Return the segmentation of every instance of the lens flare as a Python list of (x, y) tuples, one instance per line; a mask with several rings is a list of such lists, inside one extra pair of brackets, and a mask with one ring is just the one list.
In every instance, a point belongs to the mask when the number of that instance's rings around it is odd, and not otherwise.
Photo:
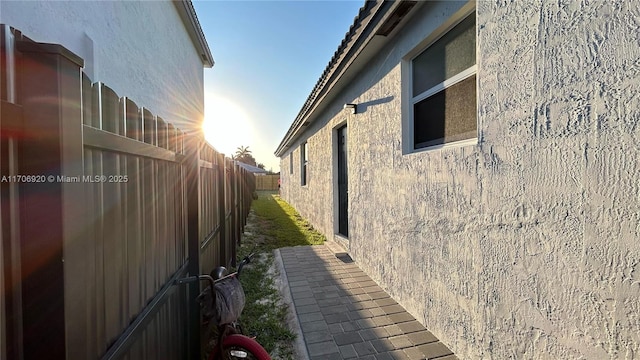
[(213, 94), (207, 93), (205, 96), (205, 116), (202, 127), (204, 132), (205, 139), (217, 150), (224, 153), (228, 156), (234, 155), (233, 154), (239, 146), (249, 146), (253, 144), (253, 131), (246, 113), (243, 109), (231, 100)]

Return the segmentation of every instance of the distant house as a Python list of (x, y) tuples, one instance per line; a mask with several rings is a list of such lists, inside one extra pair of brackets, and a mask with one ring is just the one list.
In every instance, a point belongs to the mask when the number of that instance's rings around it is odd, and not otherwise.
[(459, 356), (464, 359), (551, 358), (632, 358), (640, 353), (640, 240), (640, 143), (639, 35), (636, 22), (638, 3), (597, 2), (367, 1), (275, 152), (281, 158), (282, 196), (331, 240), (342, 243), (363, 269)]
[(235, 164), (238, 165), (243, 168), (257, 176), (263, 175), (267, 175), (267, 171), (261, 168), (244, 163), (240, 161), (234, 161)]
[(204, 82), (203, 67), (213, 67), (214, 61), (190, 0), (176, 1), (132, 1), (118, 2), (88, 1), (76, 2), (54, 1), (3, 1), (0, 5), (0, 23), (13, 27), (39, 42), (60, 44), (84, 60), (84, 72), (92, 81), (105, 83), (118, 94), (135, 100), (138, 106), (152, 109), (156, 114), (171, 121), (177, 127), (188, 132), (199, 131), (204, 112)]

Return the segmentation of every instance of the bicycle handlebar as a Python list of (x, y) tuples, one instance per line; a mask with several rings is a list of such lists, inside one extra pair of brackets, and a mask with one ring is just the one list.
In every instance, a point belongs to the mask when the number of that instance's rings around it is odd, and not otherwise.
[(241, 262), (238, 267), (237, 274), (238, 279), (240, 276), (241, 271), (245, 264), (249, 264), (251, 261), (251, 260), (255, 254), (256, 253), (252, 253), (248, 255), (241, 261)]
[(212, 289), (214, 288), (214, 284), (234, 276), (239, 279), (241, 271), (246, 264), (250, 263), (252, 258), (254, 257), (255, 253), (251, 253), (244, 258), (240, 263), (237, 271), (222, 277), (218, 279), (214, 279), (209, 275), (198, 275), (198, 279), (202, 281), (208, 281)]

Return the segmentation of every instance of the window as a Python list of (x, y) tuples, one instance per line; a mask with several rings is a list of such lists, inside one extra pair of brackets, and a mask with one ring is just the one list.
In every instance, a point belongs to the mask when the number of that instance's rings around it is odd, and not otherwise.
[(301, 144), (300, 148), (301, 170), (301, 185), (304, 186), (307, 184), (307, 165), (308, 161), (307, 152), (307, 144), (306, 142), (302, 144)]
[(290, 174), (293, 174), (293, 163), (294, 165), (293, 156), (293, 152), (291, 152), (289, 156), (289, 163), (290, 161), (289, 168)]
[(473, 138), (477, 138), (476, 75), (476, 60), (475, 11), (459, 23), (411, 60), (411, 109), (412, 141), (414, 150)]

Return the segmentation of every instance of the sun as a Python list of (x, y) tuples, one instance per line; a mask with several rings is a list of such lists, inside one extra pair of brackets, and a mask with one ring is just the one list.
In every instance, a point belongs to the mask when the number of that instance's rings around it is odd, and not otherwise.
[(241, 146), (250, 146), (252, 143), (252, 129), (246, 112), (240, 107), (230, 100), (207, 92), (205, 95), (205, 115), (202, 127), (205, 138), (215, 149), (229, 157), (235, 153), (236, 149)]

